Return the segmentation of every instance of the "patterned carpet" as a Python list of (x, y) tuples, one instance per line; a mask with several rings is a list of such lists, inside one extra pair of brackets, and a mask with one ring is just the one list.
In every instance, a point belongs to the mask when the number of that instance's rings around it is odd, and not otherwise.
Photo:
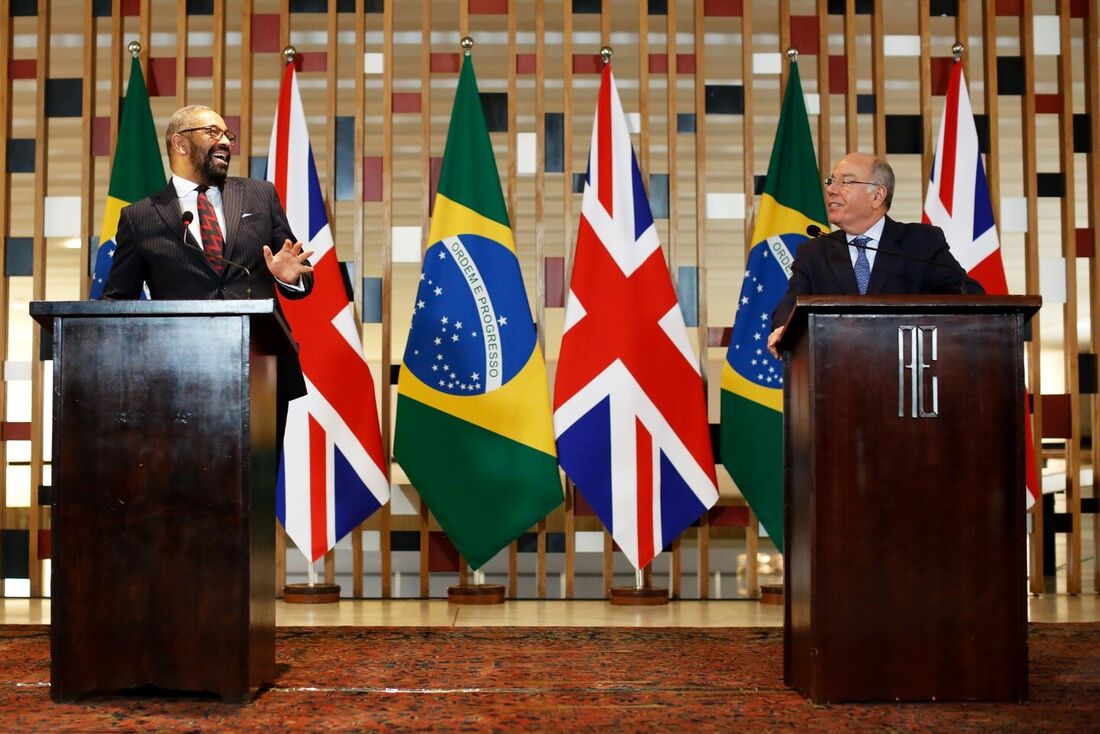
[(742, 730), (1037, 731), (1100, 731), (1100, 624), (1030, 626), (1031, 702), (1024, 704), (882, 704), (815, 706), (782, 685), (782, 630), (755, 628), (280, 628), (277, 640), (278, 680), (249, 706), (232, 705), (198, 696), (156, 694), (90, 697), (77, 704), (55, 705), (49, 699), (49, 634), (44, 626), (0, 626), (0, 731), (293, 731), (385, 729), (389, 731), (738, 731)]

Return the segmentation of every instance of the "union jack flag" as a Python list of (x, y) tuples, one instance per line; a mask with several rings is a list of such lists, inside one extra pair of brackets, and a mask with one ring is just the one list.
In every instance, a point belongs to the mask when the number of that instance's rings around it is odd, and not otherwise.
[(609, 63), (602, 75), (554, 393), (554, 421), (560, 463), (633, 565), (640, 570), (718, 499), (703, 383), (660, 244)]
[[(270, 146), (266, 178), (276, 186), (293, 232), (299, 237), (308, 235), (307, 249), (313, 249), (314, 286), (309, 296), (299, 300), (280, 299), (281, 308), (299, 345), (299, 356), (308, 394), (289, 403), (277, 488), (276, 511), (289, 536), (310, 561), (315, 561), (389, 499), (373, 378), (365, 359), (353, 305), (348, 299), (324, 205), (293, 64), (286, 65)], [(272, 243), (273, 250), (283, 244)]]
[[(952, 253), (971, 277), (979, 281), (988, 295), (1006, 295), (1008, 289), (987, 181), (982, 163), (976, 127), (961, 64), (956, 61), (951, 72), (943, 118), (942, 117), (931, 179), (926, 196), (923, 221), (942, 228)], [(1030, 417), (1025, 410), (1026, 462), (1026, 503), (1029, 508), (1039, 496), (1039, 491)]]

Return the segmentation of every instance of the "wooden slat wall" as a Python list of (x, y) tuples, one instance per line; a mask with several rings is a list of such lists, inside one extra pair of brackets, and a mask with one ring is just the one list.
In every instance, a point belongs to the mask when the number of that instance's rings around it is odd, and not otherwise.
[(846, 142), (845, 151), (859, 150), (859, 137), (857, 107), (857, 89), (856, 85), (858, 62), (856, 40), (857, 32), (856, 25), (855, 0), (846, 0), (844, 14), (844, 56), (848, 61), (846, 74), (847, 78), (847, 90), (845, 96), (845, 138)]
[[(1065, 268), (1066, 300), (1062, 310), (1064, 331), (1063, 341), (1065, 353), (1072, 356), (1079, 353), (1077, 327), (1077, 277), (1073, 117), (1072, 50), (1070, 28), (1070, 0), (1059, 0), (1060, 53), (1057, 59), (1058, 87), (1062, 102), (1058, 117), (1059, 166), (1064, 178), (1064, 190), (1061, 200), (1061, 242)], [(1067, 592), (1074, 594), (1081, 593), (1081, 518), (1080, 445), (1081, 439), (1078, 359), (1065, 359), (1064, 364), (1065, 387), (1073, 407), (1070, 412), (1070, 438), (1066, 445), (1066, 501), (1071, 520), (1071, 531), (1066, 535), (1067, 551)]]
[[(430, 205), (430, 177), (431, 135), (430, 114), (431, 108), (430, 65), (431, 43), (423, 43), (421, 54), (421, 152), (421, 191), (424, 198), (421, 223), (423, 235), (422, 252), (432, 243), (427, 242), (429, 221), (428, 212)], [(430, 564), (430, 510), (422, 499), (419, 504), (420, 566), (419, 592), (422, 597), (429, 596)], [(426, 35), (432, 26), (430, 0), (426, 0), (422, 5), (422, 29)]]
[[(123, 95), (122, 77), (125, 61), (120, 52), (122, 35), (123, 19), (121, 4), (121, 0), (112, 0), (112, 9), (110, 22), (112, 42), (111, 47), (112, 51), (110, 69), (110, 95), (109, 99), (110, 113), (109, 160), (113, 160), (117, 143), (119, 125), (120, 101)], [(145, 71), (143, 67), (143, 76)]]
[[(1092, 141), (1100, 141), (1100, 57), (1100, 12), (1092, 12), (1085, 22), (1084, 64), (1085, 68), (1085, 111), (1090, 121), (1089, 129)], [(1088, 228), (1095, 236), (1100, 226), (1100, 153), (1095, 145), (1087, 155), (1086, 177)], [(1100, 354), (1100, 300), (1100, 258), (1094, 253), (1088, 264), (1089, 301), (1091, 320), (1091, 353)], [(1094, 392), (1090, 398), (1091, 410), (1091, 461), (1094, 471), (1092, 494), (1093, 499), (1100, 497), (1095, 476), (1096, 461), (1100, 453), (1096, 443), (1100, 433), (1100, 392)], [(1092, 553), (1094, 559), (1100, 557), (1100, 513), (1095, 513), (1092, 518), (1093, 546)], [(1093, 590), (1100, 591), (1100, 563), (1094, 563)]]
[[(0, 143), (7, 141), (11, 134), (13, 110), (11, 84), (4, 81), (10, 79), (13, 39), (13, 28), (11, 23), (7, 23), (0, 30)], [(11, 197), (10, 188), (11, 176), (8, 172), (8, 145), (0, 144), (0, 263), (7, 260), (7, 236), (11, 230), (10, 223)], [(4, 272), (0, 277), (0, 366), (7, 364), (9, 352), (9, 279)], [(0, 440), (0, 466), (6, 470), (0, 472), (0, 536), (9, 527), (8, 516), (8, 450), (6, 441)], [(4, 376), (4, 389), (0, 391), (0, 417), (6, 418), (8, 405), (8, 384)], [(10, 14), (10, 0), (0, 0), (0, 18), (8, 18)], [(0, 569), (4, 568), (4, 545), (0, 542)], [(0, 598), (5, 594), (3, 579), (0, 577)]]
[[(354, 159), (353, 175), (354, 179), (352, 213), (354, 225), (352, 231), (353, 257), (353, 271), (358, 279), (353, 288), (356, 313), (363, 313), (362, 278), (364, 274), (364, 181), (363, 161), (364, 157), (364, 128), (363, 119), (366, 101), (364, 64), (366, 50), (365, 41), (366, 24), (364, 13), (364, 0), (356, 0), (355, 7), (354, 35), (355, 43), (352, 67), (354, 71), (352, 77), (355, 83), (354, 105), (352, 109), (354, 120)], [(364, 594), (363, 531), (367, 522), (363, 521), (352, 533), (352, 596), (361, 598)], [(364, 329), (360, 327), (360, 338), (364, 336)]]
[[(384, 454), (388, 459), (392, 456), (391, 415), (394, 385), (388, 366), (393, 363), (392, 334), (392, 282), (393, 272), (392, 251), (393, 131), (394, 52), (393, 48), (394, 0), (385, 0), (383, 15), (383, 63), (384, 67), (382, 91), (382, 240), (382, 326), (381, 373), (382, 394), (379, 406)], [(382, 559), (381, 596), (386, 599), (393, 595), (390, 545), (391, 509), (387, 503), (380, 511), (381, 522), (380, 526)], [(387, 476), (392, 477), (392, 467), (387, 465)]]
[[(95, 115), (95, 90), (97, 63), (96, 22), (92, 4), (85, 4), (83, 19), (83, 67), (86, 73), (83, 79), (82, 101), (81, 182), (81, 202), (91, 202), (94, 198), (95, 157), (92, 150), (93, 122)], [(90, 241), (95, 223), (94, 206), (83, 206), (82, 211), (80, 229), (80, 263), (89, 263)], [(91, 278), (80, 278), (80, 299), (88, 299), (91, 288)], [(6, 135), (0, 135), (0, 140), (6, 139)], [(5, 465), (6, 461), (0, 461), (0, 466)], [(0, 415), (5, 415), (4, 411), (0, 409)], [(0, 501), (0, 509), (4, 505)]]
[[(47, 190), (49, 134), (48, 119), (46, 115), (46, 81), (49, 77), (50, 57), (50, 7), (47, 0), (38, 0), (38, 6), (35, 128), (37, 132), (35, 159), (32, 297), (38, 300), (45, 298), (46, 279), (45, 199)], [(32, 369), (31, 390), (31, 417), (32, 429), (29, 522), (29, 558), (39, 558), (39, 531), (42, 527), (43, 512), (39, 504), (39, 490), (44, 475), (43, 460), (45, 441), (43, 414), (47, 408), (44, 387), (46, 364), (36, 360)], [(31, 563), (29, 570), (30, 596), (43, 596), (41, 563)], [(31, 342), (32, 354), (39, 355), (43, 336), (40, 330), (34, 330)]]
[[(915, 199), (927, 186), (943, 99), (934, 88), (933, 63), (950, 55), (946, 21), (928, 17), (930, 0), (902, 5), (874, 0), (868, 17), (847, 0), (838, 16), (828, 16), (828, 0), (669, 1), (665, 17), (648, 15), (648, 3), (604, 0), (598, 20), (573, 12), (571, 0), (421, 0), (420, 5), (386, 0), (379, 15), (357, 0), (353, 13), (341, 13), (332, 1), (322, 15), (291, 12), (290, 0), (215, 0), (211, 19), (189, 17), (183, 3), (141, 0), (137, 18), (124, 17), (122, 0), (112, 0), (110, 18), (95, 18), (90, 3), (38, 1), (38, 18), (9, 23), (11, 1), (0, 0), (5, 29), (0, 35), (0, 141), (35, 136), (35, 176), (12, 179), (6, 145), (0, 145), (0, 235), (32, 236), (34, 273), (30, 285), (0, 277), (0, 356), (31, 362), (30, 508), (5, 508), (12, 493), (0, 474), (0, 529), (27, 528), (32, 559), (48, 514), (36, 505), (44, 470), (45, 366), (36, 360), (40, 336), (12, 306), (13, 287), (33, 297), (87, 297), (88, 239), (99, 230), (129, 61), (125, 43), (140, 39), (146, 80), (151, 79), (153, 58), (176, 56), (174, 104), (205, 103), (241, 119), (236, 173), (247, 175), (253, 153), (264, 156), (273, 109), (265, 109), (282, 61), (257, 49), (252, 23), (275, 15), (281, 48), (289, 43), (292, 27), (323, 34), (330, 42), (300, 51), (327, 53), (326, 71), (302, 76), (312, 85), (306, 109), (327, 117), (311, 131), (341, 257), (354, 262), (356, 307), (363, 310), (362, 275), (382, 277), (382, 328), (363, 332), (380, 387), (380, 414), (388, 455), (394, 390), (389, 367), (398, 359), (409, 317), (393, 306), (412, 285), (409, 268), (393, 263), (393, 225), (408, 218), (407, 191), (419, 197), (415, 212), (427, 247), (433, 151), (442, 151), (454, 75), (433, 71), (433, 55), (460, 52), (450, 39), (470, 32), (487, 58), (504, 57), (506, 65), (479, 64), (479, 80), (508, 85), (507, 134), (494, 137), (508, 208), (516, 230), (533, 231), (533, 242), (518, 243), (522, 262), (534, 264), (533, 300), (541, 344), (552, 370), (560, 340), (556, 303), (547, 308), (547, 258), (562, 258), (568, 284), (578, 220), (572, 176), (585, 168), (597, 78), (585, 69), (584, 57), (630, 37), (614, 67), (627, 112), (639, 112), (638, 157), (644, 174), (668, 173), (669, 218), (659, 223), (674, 278), (681, 266), (697, 266), (700, 328), (694, 335), (713, 397), (724, 348), (708, 345), (708, 327), (728, 327), (755, 219), (754, 177), (765, 173), (787, 69), (785, 55), (779, 81), (753, 70), (753, 53), (782, 53), (797, 43), (795, 20), (817, 14), (817, 56), (802, 50), (803, 89), (819, 96), (819, 113), (812, 122), (822, 175), (844, 149), (887, 151), (887, 114), (919, 114), (924, 121), (919, 155), (890, 157), (906, 174), (898, 187)], [(1061, 391), (1071, 397), (1065, 500), (1073, 531), (1064, 535), (1067, 590), (1082, 590), (1081, 468), (1096, 457), (1080, 452), (1083, 433), (1100, 434), (1100, 403), (1091, 395), (1092, 422), (1082, 422), (1077, 352), (1100, 350), (1100, 274), (1095, 253), (1087, 261), (1088, 299), (1079, 301), (1075, 189), (1084, 185), (1091, 241), (1100, 241), (1100, 155), (1090, 150), (1082, 179), (1074, 177), (1073, 114), (1085, 109), (1095, 145), (1100, 138), (1097, 4), (1059, 0), (1061, 57), (1036, 56), (1033, 0), (1021, 0), (1018, 24), (1005, 23), (994, 0), (958, 0), (953, 29), (963, 53), (974, 107), (988, 122), (986, 168), (995, 214), (1000, 222), (1002, 191), (1026, 199), (1027, 232), (1003, 234), (1004, 256), (1022, 291), (1039, 293), (1040, 255), (1064, 254), (1067, 301), (1060, 313), (1064, 338), (1054, 344), (1036, 319), (1028, 352), (1030, 390), (1035, 397), (1035, 445), (1039, 455), (1042, 419), (1040, 355), (1056, 348), (1065, 356)], [(577, 533), (598, 527), (592, 517), (577, 517), (574, 486), (566, 482), (566, 507), (535, 526), (535, 554), (507, 550), (508, 596), (558, 596), (548, 574), (559, 557), (565, 597), (578, 596), (578, 575), (600, 556), (603, 588), (623, 579), (607, 533), (602, 554), (577, 553)], [(740, 595), (757, 595), (757, 519), (750, 512), (747, 529), (712, 527), (707, 516), (645, 574), (646, 582), (661, 585), (665, 568), (672, 597), (731, 595), (712, 581), (731, 562), (722, 555), (743, 532), (747, 566)], [(352, 534), (351, 594), (391, 597), (396, 568), (390, 530), (418, 531), (417, 594), (431, 593), (433, 521), (425, 506), (413, 518), (393, 518), (388, 506)], [(44, 231), (45, 196), (71, 192), (82, 200), (78, 272), (54, 270), (54, 244)], [(1016, 100), (998, 94), (997, 31), (1019, 43), (1026, 79), (1053, 79), (1060, 100), (1056, 116), (1037, 114), (1035, 83)], [(45, 117), (45, 79), (78, 76), (84, 79), (80, 131)], [(354, 115), (354, 201), (336, 202), (336, 117)], [(10, 79), (15, 30), (37, 43), (33, 99)], [(741, 84), (745, 107), (736, 122), (707, 114), (708, 84)], [(186, 58), (196, 54), (186, 34), (212, 29), (212, 81), (187, 79)], [(884, 39), (899, 32), (919, 36), (920, 56), (899, 81)], [(545, 172), (546, 115), (551, 111), (565, 116), (563, 171)], [(710, 219), (705, 204), (710, 193), (747, 193), (743, 221)], [(1039, 202), (1038, 173), (1057, 169), (1066, 179), (1056, 221)], [(420, 99), (419, 126), (394, 126), (394, 96), (416, 88)], [(1036, 509), (1030, 563), (1032, 592), (1043, 591), (1042, 516)], [(380, 533), (379, 576), (366, 583), (362, 533), (367, 526)], [(365, 204), (364, 159), (381, 158), (381, 204)], [(517, 136), (530, 130), (536, 134), (536, 173), (519, 173)], [(85, 41), (78, 53), (58, 49), (51, 64), (50, 33), (81, 33)], [(1077, 66), (1086, 94), (1083, 104), (1073, 98), (1073, 42), (1084, 39), (1085, 57)], [(844, 92), (830, 90), (830, 51), (847, 57)], [(108, 118), (110, 156), (93, 154), (95, 119)], [(423, 40), (416, 54), (394, 35), (418, 25)], [(96, 40), (100, 31), (110, 34), (110, 61), (97, 63)], [(363, 55), (381, 50), (383, 74), (366, 74)], [(42, 563), (30, 564), (31, 594), (44, 594)], [(695, 114), (694, 139), (677, 131), (677, 114)], [(337, 554), (325, 563), (326, 580), (348, 573)], [(874, 96), (874, 114), (856, 113), (860, 89)], [(1089, 320), (1091, 346), (1077, 344), (1077, 320)], [(153, 97), (158, 129), (171, 111), (168, 101)], [(517, 57), (534, 49), (534, 74), (517, 69)], [(564, 555), (547, 551), (555, 533), (564, 533)], [(679, 56), (694, 57), (694, 73), (679, 73)], [(20, 201), (34, 202), (31, 213), (12, 205), (13, 181)], [(901, 80), (913, 84), (913, 95), (888, 93)], [(650, 73), (663, 45), (668, 70)], [(722, 471), (725, 503), (739, 501)], [(171, 46), (165, 47), (164, 17), (173, 18)], [(697, 589), (682, 587), (684, 576), (697, 570)], [(0, 394), (0, 415), (7, 416), (8, 390)], [(49, 149), (81, 151), (66, 161)], [(504, 18), (486, 19), (496, 6), (505, 8)], [(0, 458), (9, 463), (8, 445), (0, 442)], [(285, 574), (286, 553), (280, 553), (280, 580)]]
[[(327, 45), (326, 74), (327, 87), (326, 94), (327, 122), (325, 131), (326, 139), (330, 143), (326, 146), (325, 165), (332, 174), (326, 177), (323, 190), (326, 202), (335, 202), (336, 162), (336, 125), (338, 88), (337, 79), (340, 43), (333, 43)], [(337, 21), (338, 15), (335, 3), (329, 3), (326, 15), (326, 37), (337, 38)], [(330, 550), (324, 557), (324, 575), (325, 583), (331, 584), (335, 582), (336, 571), (335, 552)], [(327, 207), (331, 227), (339, 226), (332, 216), (332, 207)], [(290, 22), (289, 16), (286, 24), (289, 33)]]
[[(743, 160), (742, 175), (742, 192), (745, 196), (747, 216), (743, 236), (743, 250), (741, 261), (746, 263), (751, 249), (755, 244), (753, 238), (756, 213), (756, 197), (750, 194), (755, 191), (755, 143), (754, 126), (749, 122), (754, 119), (755, 108), (751, 85), (746, 83), (741, 143)], [(746, 533), (746, 594), (751, 597), (759, 597), (758, 560), (760, 523), (756, 515), (750, 510)], [(742, 80), (750, 79), (754, 47), (752, 42), (753, 32), (752, 3), (746, 3), (742, 9), (741, 30), (742, 45), (741, 60)], [(827, 25), (826, 18), (821, 17), (821, 26)], [(778, 51), (782, 52), (786, 50), (781, 47)]]
[[(929, 0), (919, 0), (917, 14), (918, 31), (920, 38), (919, 92), (920, 98), (920, 114), (924, 120), (932, 120), (931, 62), (932, 53), (930, 33)], [(923, 135), (923, 150), (921, 170), (921, 182), (926, 184), (929, 180), (935, 153), (934, 126), (929, 124), (924, 126)], [(960, 40), (958, 30), (955, 37)]]
[[(1035, 98), (1034, 85), (1028, 84), (1021, 98), (1022, 154), (1020, 175), (1023, 185), (1023, 195), (1026, 199), (1026, 221), (1027, 231), (1024, 235), (1025, 288), (1027, 294), (1039, 294), (1038, 260), (1039, 256), (1038, 226)], [(1034, 448), (1036, 458), (1041, 456), (1042, 401), (1040, 384), (1041, 318), (1031, 320), (1031, 341), (1028, 346), (1029, 390), (1034, 402)], [(1025, 79), (1034, 79), (1034, 41), (1031, 31), (1033, 27), (1033, 8), (1030, 0), (1024, 0), (1019, 26), (1021, 54), (1023, 58)], [(1033, 562), (1030, 582), (1033, 589), (1042, 590), (1043, 578), (1041, 560), (1042, 544), (1034, 533), (1031, 540), (1032, 551), (1038, 558), (1038, 562)], [(1041, 526), (1041, 510), (1037, 506), (1033, 511), (1033, 528)]]
[(885, 109), (886, 105), (885, 84), (883, 21), (883, 0), (874, 0), (871, 23), (872, 89), (875, 100), (875, 111), (873, 117), (873, 150), (876, 155), (882, 156), (886, 155), (885, 124)]
[[(518, 179), (516, 150), (518, 138), (518, 107), (517, 103), (518, 81), (516, 64), (518, 24), (518, 14), (516, 10), (516, 0), (508, 0), (508, 51), (507, 55), (508, 93), (508, 130), (509, 152), (507, 163), (508, 177), (507, 191), (510, 222), (515, 232), (518, 224), (518, 206), (517, 201)], [(544, 517), (536, 525), (536, 565), (535, 569), (536, 587), (536, 597), (542, 599), (547, 597), (548, 585), (547, 541), (548, 523)], [(508, 548), (509, 558), (508, 586), (510, 598), (518, 597), (518, 577), (519, 567), (518, 542), (513, 542)], [(545, 329), (544, 312), (536, 311), (536, 328), (544, 355), (543, 333)], [(545, 274), (543, 269), (536, 266), (535, 298), (545, 290), (543, 280)], [(542, 262), (540, 253), (535, 252), (536, 263)]]
[(817, 92), (819, 96), (819, 111), (817, 123), (817, 145), (819, 174), (823, 177), (831, 170), (832, 159), (831, 154), (830, 125), (831, 97), (829, 83), (829, 31), (828, 0), (816, 0), (816, 14), (819, 21), (818, 34), (819, 53), (817, 59)]
[[(544, 145), (536, 145), (536, 166), (534, 188), (534, 211), (535, 227), (534, 250), (536, 266), (535, 315), (538, 331), (539, 348), (545, 359), (546, 349), (546, 310), (547, 282), (545, 265), (547, 248), (547, 226), (545, 210), (546, 186), (546, 151)], [(535, 74), (534, 107), (536, 141), (544, 141), (546, 136), (546, 103), (544, 82), (546, 71), (546, 17), (545, 0), (536, 0), (534, 9), (535, 37)], [(573, 514), (566, 489), (566, 500), (564, 530), (566, 536), (565, 565), (564, 573), (567, 579), (566, 596), (572, 596), (572, 534)], [(514, 599), (518, 594), (518, 580), (509, 577), (509, 596)], [(519, 559), (514, 562), (512, 558), (518, 555), (518, 546), (514, 543), (510, 548), (510, 572)], [(511, 3), (511, 10), (515, 13), (515, 2)], [(545, 525), (540, 523), (540, 531), (545, 531)]]

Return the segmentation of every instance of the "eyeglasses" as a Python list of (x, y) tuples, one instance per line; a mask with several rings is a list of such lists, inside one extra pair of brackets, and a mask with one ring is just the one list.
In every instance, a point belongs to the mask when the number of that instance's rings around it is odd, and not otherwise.
[(214, 124), (209, 126), (197, 127), (179, 130), (177, 134), (182, 134), (190, 132), (202, 132), (209, 138), (214, 141), (219, 141), (223, 136), (228, 139), (230, 144), (234, 143), (237, 139), (237, 135), (227, 130), (224, 130)]
[(849, 179), (840, 179), (830, 176), (823, 179), (823, 184), (827, 187), (835, 183), (840, 186), (845, 187), (857, 184), (879, 187), (884, 185), (876, 182), (864, 181)]

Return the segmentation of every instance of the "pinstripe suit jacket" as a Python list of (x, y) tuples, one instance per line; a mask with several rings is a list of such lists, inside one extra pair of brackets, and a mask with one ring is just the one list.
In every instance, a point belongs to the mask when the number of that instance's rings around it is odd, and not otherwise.
[(176, 191), (170, 182), (166, 188), (122, 209), (116, 237), (117, 246), (104, 294), (106, 299), (133, 299), (139, 297), (144, 282), (148, 284), (151, 297), (157, 300), (274, 298), (276, 287), (288, 298), (302, 298), (312, 289), (312, 274), (302, 275), (303, 292), (279, 286), (267, 268), (261, 247), (268, 244), (276, 253), (285, 240), (296, 241), (274, 187), (268, 182), (233, 177), (227, 178), (222, 188), (223, 205), (226, 227), (223, 258), (248, 269), (250, 275), (240, 268), (226, 264), (219, 275), (184, 226)]

